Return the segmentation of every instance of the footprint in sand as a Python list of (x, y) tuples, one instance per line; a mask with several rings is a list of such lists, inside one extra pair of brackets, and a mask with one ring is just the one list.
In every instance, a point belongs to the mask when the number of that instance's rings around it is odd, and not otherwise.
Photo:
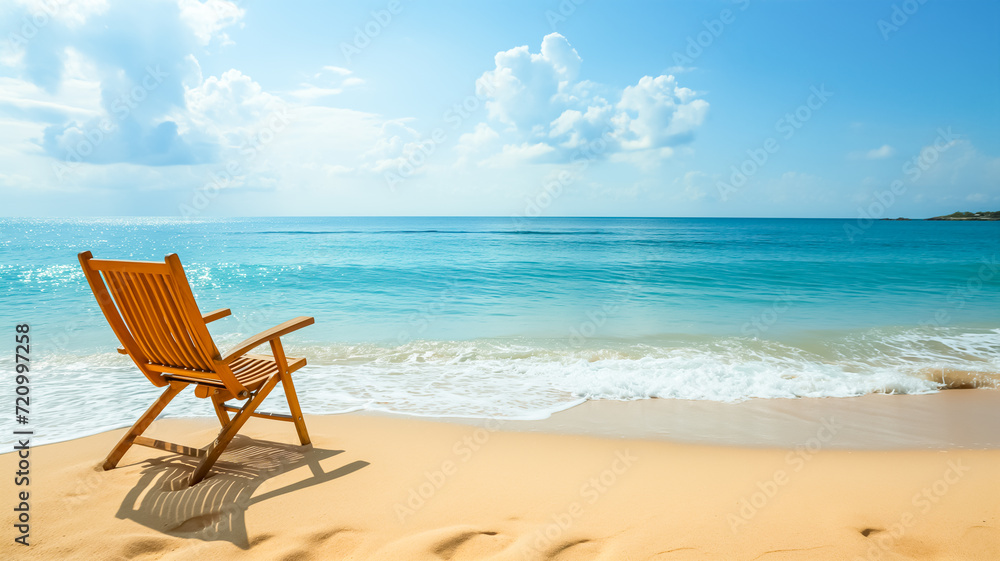
[(357, 530), (346, 528), (337, 528), (310, 534), (303, 541), (307, 543), (308, 547), (291, 551), (278, 559), (282, 561), (306, 561), (314, 559), (338, 559), (351, 553), (359, 547), (363, 539), (363, 533)]
[(158, 558), (160, 553), (164, 550), (168, 548), (168, 540), (160, 538), (136, 538), (127, 542), (122, 549), (121, 558), (126, 559), (151, 559)]
[(599, 542), (587, 539), (578, 539), (580, 540), (569, 541), (557, 544), (547, 551), (544, 559), (552, 561), (558, 561), (562, 559), (593, 559), (597, 557), (601, 550), (601, 545)]
[(462, 559), (479, 559), (485, 554), (494, 554), (505, 548), (511, 540), (492, 531), (465, 531), (445, 539), (432, 549), (433, 553), (443, 559), (455, 561)]
[(249, 542), (250, 549), (264, 543), (274, 537), (274, 535), (269, 533), (262, 533), (252, 538)]
[[(449, 561), (478, 561), (489, 558), (505, 550), (514, 540), (509, 536), (493, 531), (463, 525), (436, 529), (411, 535), (389, 544), (377, 552), (373, 559), (386, 560), (410, 559), (415, 557), (443, 559)], [(421, 552), (418, 556), (413, 553)]]

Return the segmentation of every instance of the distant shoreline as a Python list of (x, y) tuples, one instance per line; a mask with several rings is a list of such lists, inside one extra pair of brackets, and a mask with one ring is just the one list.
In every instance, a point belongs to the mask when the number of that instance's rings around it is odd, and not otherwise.
[(974, 212), (956, 212), (950, 215), (940, 216), (923, 219), (912, 219), (903, 217), (895, 218), (883, 218), (882, 221), (901, 221), (918, 220), (941, 221), (1000, 221), (1000, 211)]

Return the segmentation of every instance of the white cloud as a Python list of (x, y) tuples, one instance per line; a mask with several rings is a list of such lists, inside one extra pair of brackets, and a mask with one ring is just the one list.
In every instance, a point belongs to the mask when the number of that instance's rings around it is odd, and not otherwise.
[(209, 44), (214, 37), (218, 37), (223, 44), (232, 44), (231, 38), (222, 30), (243, 20), (245, 11), (233, 2), (225, 0), (178, 0), (181, 19), (194, 33), (199, 42), (204, 45)]
[[(377, 173), (388, 171), (398, 171), (406, 166), (411, 159), (420, 149), (422, 140), (418, 132), (406, 125), (407, 119), (386, 121), (382, 126), (379, 136), (370, 149), (361, 156), (365, 161), (362, 168)], [(410, 164), (405, 168), (410, 174), (421, 166)]]
[[(622, 90), (578, 78), (583, 60), (562, 34), (553, 33), (544, 36), (539, 53), (532, 53), (526, 45), (500, 52), (495, 57), (495, 68), (484, 73), (477, 83), (477, 94), (486, 98), (489, 118), (501, 125), (503, 147), (490, 164), (567, 161), (583, 147), (595, 144), (601, 157), (648, 164), (673, 155), (672, 147), (690, 142), (707, 115), (708, 103), (698, 98), (695, 91), (679, 86), (672, 75), (645, 76)], [(641, 156), (615, 157), (621, 153), (649, 152)]]
[(546, 156), (550, 155), (556, 151), (554, 147), (542, 142), (531, 144), (526, 142), (518, 145), (508, 144), (503, 146), (500, 152), (485, 159), (482, 164), (493, 167), (505, 167), (537, 162), (542, 162), (546, 160)]
[[(348, 76), (352, 74), (352, 71), (346, 68), (335, 66), (324, 66), (321, 70), (334, 74), (344, 76)], [(321, 76), (323, 72), (319, 72), (315, 74), (317, 78)]]
[(896, 151), (889, 145), (884, 145), (879, 148), (875, 149), (869, 151), (866, 155), (868, 159), (884, 159), (889, 157), (893, 155)]
[(58, 56), (51, 56), (63, 46), (52, 40), (53, 33), (46, 31), (54, 22), (72, 30), (83, 26), (91, 16), (100, 15), (106, 12), (109, 7), (108, 0), (13, 0), (11, 7), (0, 10), (7, 19), (3, 38), (0, 42), (0, 65), (25, 70), (25, 58), (30, 44), (39, 33), (47, 36), (45, 41), (53, 47), (48, 53), (50, 57), (35, 57), (34, 63), (40, 58), (51, 64), (57, 61)]
[(708, 103), (695, 97), (695, 93), (688, 89), (677, 86), (675, 78), (669, 75), (662, 75), (656, 78), (643, 76), (635, 86), (627, 86), (617, 107), (622, 111), (617, 117), (621, 124), (620, 136), (623, 147), (630, 150), (661, 147), (684, 143), (692, 137), (694, 130), (702, 124), (708, 109)]
[[(178, 0), (174, 2), (80, 1), (46, 0), (42, 2), (20, 2), (20, 14), (38, 26), (46, 26), (44, 38), (19, 43), (20, 55), (3, 59), (15, 63), (15, 73), (25, 84), (5, 83), (0, 112), (47, 123), (39, 142), (52, 157), (66, 161), (82, 160), (96, 165), (129, 162), (142, 165), (178, 165), (211, 161), (216, 147), (202, 143), (204, 130), (189, 137), (190, 128), (177, 132), (194, 121), (186, 112), (185, 88), (201, 84), (200, 68), (190, 49), (195, 40), (206, 42), (242, 17), (243, 12), (234, 4), (220, 0)], [(45, 19), (31, 18), (30, 14), (41, 6), (54, 12)], [(85, 23), (88, 28), (77, 32), (71, 27)]]
[[(219, 181), (220, 193), (241, 190), (263, 202), (266, 191), (288, 189), (321, 196), (327, 189), (371, 189), (377, 171), (396, 166), (418, 153), (422, 144), (406, 118), (392, 121), (375, 114), (314, 104), (316, 100), (346, 88), (362, 86), (364, 81), (346, 68), (326, 65), (308, 77), (298, 93), (267, 91), (250, 76), (235, 68), (213, 75), (203, 75), (196, 56), (202, 46), (228, 39), (223, 31), (243, 19), (243, 10), (232, 2), (183, 0), (139, 4), (130, 0), (72, 4), (69, 14), (97, 30), (77, 33), (58, 27), (58, 41), (29, 43), (23, 53), (4, 52), (2, 62), (17, 64), (0, 80), (0, 161), (3, 165), (0, 184), (7, 192), (34, 190), (72, 194), (75, 202), (88, 201), (90, 212), (101, 212), (100, 196), (121, 199), (104, 211), (154, 196), (160, 209), (168, 213), (192, 203), (199, 189)], [(259, 212), (235, 196), (224, 206), (204, 212)], [(78, 157), (69, 149), (86, 144)], [(17, 8), (30, 16), (32, 4)], [(153, 27), (139, 24), (155, 20)]]
[(473, 132), (462, 134), (459, 138), (455, 148), (459, 155), (458, 165), (464, 164), (470, 161), (476, 155), (485, 149), (492, 147), (499, 138), (499, 134), (486, 123), (478, 123)]
[(363, 85), (364, 80), (356, 76), (349, 69), (333, 66), (324, 66), (321, 70), (313, 75), (311, 81), (301, 83), (299, 88), (290, 92), (292, 96), (305, 101), (311, 101), (342, 93), (346, 89)]
[(613, 107), (608, 104), (587, 107), (584, 112), (574, 109), (568, 109), (550, 123), (549, 136), (561, 146), (568, 149), (580, 147), (605, 133), (612, 134), (610, 126), (615, 117)]
[(575, 79), (581, 63), (580, 57), (561, 34), (551, 33), (543, 39), (540, 53), (531, 54), (527, 45), (500, 52), (495, 55), (495, 69), (484, 74), (478, 83), (486, 87), (489, 99), (486, 105), (492, 118), (521, 130), (531, 130), (535, 125), (547, 123), (556, 117), (562, 110), (551, 101), (558, 94), (567, 90)]
[(61, 22), (71, 28), (79, 27), (85, 23), (90, 16), (103, 13), (109, 8), (108, 0), (15, 0), (15, 4), (22, 6), (28, 11), (32, 22), (45, 22), (49, 19)]
[(0, 77), (0, 112), (17, 115), (24, 118), (42, 121), (60, 121), (65, 118), (88, 119), (101, 114), (101, 90), (99, 81), (76, 71), (68, 71), (58, 91), (48, 92), (33, 83), (16, 78)]
[[(412, 143), (417, 133), (399, 121), (386, 122), (376, 115), (345, 109), (291, 103), (265, 90), (250, 77), (234, 68), (217, 77), (210, 77), (197, 87), (188, 89), (186, 96), (188, 108), (187, 117), (192, 129), (210, 131), (221, 148), (218, 167), (236, 166), (239, 174), (225, 186), (272, 189), (321, 184), (328, 180), (345, 177), (360, 169), (375, 172), (397, 165), (414, 150)], [(366, 153), (365, 147), (375, 146)]]
[(852, 159), (877, 160), (886, 159), (894, 155), (896, 150), (890, 145), (887, 144), (877, 148), (863, 152), (854, 152), (849, 155)]
[(272, 94), (266, 93), (258, 83), (238, 70), (230, 69), (218, 77), (210, 76), (196, 87), (186, 89), (185, 96), (188, 119), (199, 128), (204, 128), (220, 135), (235, 132), (254, 124), (270, 112), (280, 99)]

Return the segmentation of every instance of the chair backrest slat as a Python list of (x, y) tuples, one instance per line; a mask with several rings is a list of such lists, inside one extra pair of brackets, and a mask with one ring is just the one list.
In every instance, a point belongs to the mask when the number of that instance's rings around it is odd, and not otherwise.
[(198, 378), (221, 381), (235, 396), (245, 389), (226, 364), (221, 361), (221, 356), (205, 324), (178, 258), (172, 254), (162, 263), (92, 259), (89, 251), (80, 255), (81, 264), (103, 312), (119, 339), (142, 372), (155, 384), (161, 386), (166, 384), (162, 370), (199, 372)]
[[(187, 334), (189, 328), (185, 324), (179, 309), (174, 305), (173, 295), (168, 293), (163, 275), (155, 275), (149, 280), (148, 287), (154, 299), (166, 313), (163, 319), (168, 323), (171, 332)], [(199, 353), (200, 347), (196, 348), (193, 344), (176, 344), (183, 359), (189, 363), (203, 365), (202, 369), (207, 370), (211, 369), (211, 359), (203, 353)]]
[(181, 334), (180, 331), (167, 324), (166, 318), (169, 306), (165, 306), (156, 301), (148, 286), (148, 278), (154, 274), (121, 273), (125, 278), (125, 283), (130, 289), (129, 294), (135, 298), (135, 302), (142, 308), (147, 331), (136, 334), (138, 338), (150, 337), (149, 344), (155, 344), (160, 364), (176, 366), (182, 364), (207, 370), (207, 365), (193, 361), (189, 358), (192, 354), (183, 352), (185, 345), (177, 340)]
[(105, 282), (123, 320), (137, 345), (141, 348), (148, 359), (153, 362), (160, 362), (162, 357), (155, 345), (151, 345), (147, 337), (137, 336), (138, 332), (150, 332), (151, 328), (145, 324), (145, 313), (137, 305), (133, 298), (122, 298), (121, 295), (126, 293), (129, 289), (125, 283), (124, 275), (114, 271), (102, 271)]

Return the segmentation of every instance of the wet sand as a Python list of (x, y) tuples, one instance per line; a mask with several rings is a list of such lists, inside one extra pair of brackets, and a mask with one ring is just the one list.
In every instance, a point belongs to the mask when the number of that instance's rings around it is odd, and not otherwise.
[(814, 437), (824, 426), (833, 424), (839, 427), (836, 437), (827, 444), (828, 448), (864, 450), (929, 449), (1000, 449), (1000, 392), (993, 390), (950, 390), (932, 394), (912, 395), (873, 394), (851, 398), (820, 398), (751, 400), (735, 403), (665, 399), (651, 399), (635, 401), (589, 401), (540, 421), (499, 421), (468, 419), (440, 419), (481, 426), (500, 425), (506, 430), (592, 435), (613, 438), (632, 438), (747, 447), (795, 447)]

